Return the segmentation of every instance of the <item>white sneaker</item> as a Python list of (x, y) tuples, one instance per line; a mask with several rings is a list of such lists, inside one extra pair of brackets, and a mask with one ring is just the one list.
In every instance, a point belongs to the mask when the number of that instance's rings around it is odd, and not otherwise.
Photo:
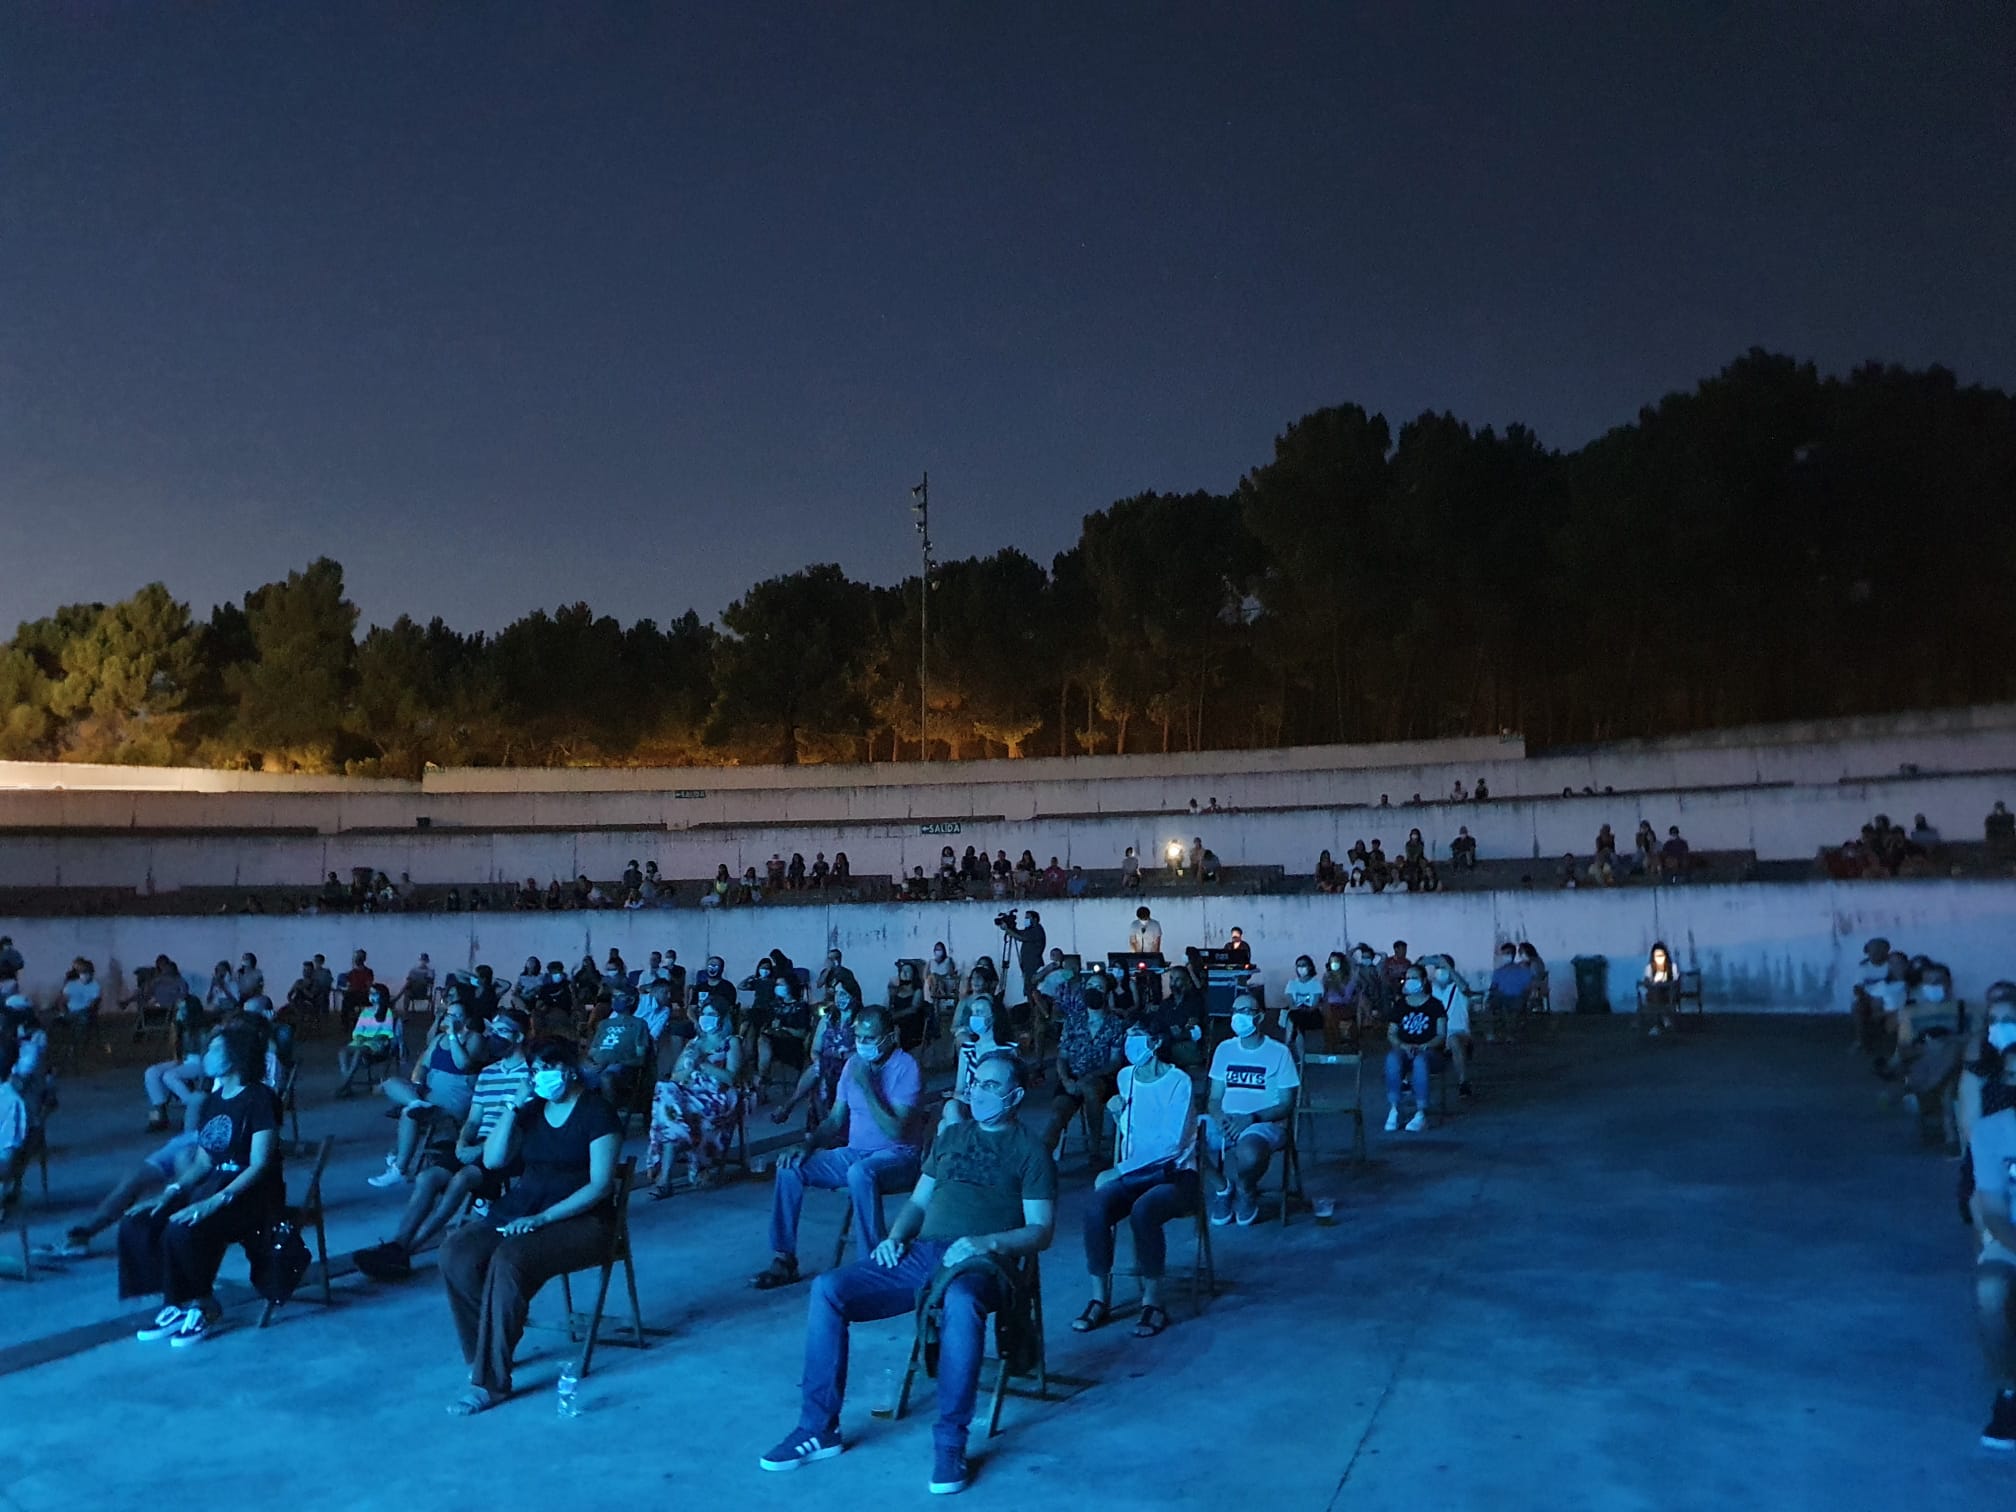
[(1398, 1111), (1389, 1109), (1384, 1125), (1384, 1131), (1389, 1133), (1397, 1130), (1399, 1125)]
[(162, 1307), (152, 1324), (139, 1329), (135, 1337), (140, 1341), (149, 1342), (173, 1335), (181, 1326), (185, 1313), (184, 1309), (171, 1305)]
[(387, 1155), (386, 1160), (386, 1170), (366, 1180), (368, 1186), (379, 1189), (385, 1189), (406, 1183), (408, 1179), (400, 1168), (396, 1155)]
[(1427, 1126), (1427, 1119), (1423, 1112), (1417, 1111), (1405, 1126), (1406, 1132), (1415, 1133), (1422, 1132)]
[(1658, 1037), (1662, 1032), (1661, 1026), (1655, 1024), (1648, 1032), (1648, 1037)]

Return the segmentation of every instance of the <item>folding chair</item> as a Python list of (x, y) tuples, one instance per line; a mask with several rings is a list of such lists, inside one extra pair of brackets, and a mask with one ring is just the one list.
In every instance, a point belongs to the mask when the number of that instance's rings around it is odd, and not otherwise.
[(281, 1083), (277, 1093), (283, 1117), (289, 1120), (291, 1128), (290, 1151), (297, 1153), (303, 1149), (303, 1143), (299, 1127), (297, 1087), (299, 1065), (297, 1061), (283, 1070)]
[(1285, 1125), (1286, 1138), (1280, 1154), (1280, 1223), (1283, 1228), (1289, 1226), (1292, 1208), (1297, 1203), (1307, 1203), (1296, 1136), (1295, 1119), (1292, 1113)]
[[(1050, 1386), (1042, 1309), (1040, 1256), (1030, 1255), (1018, 1266), (1001, 1266), (1010, 1281), (1010, 1293), (1005, 1306), (993, 1315), (996, 1350), (996, 1369), (987, 1424), (987, 1437), (997, 1436), (1004, 1401), (1012, 1375), (1035, 1376), (1035, 1390), (1019, 1389), (1016, 1394), (1047, 1401)], [(942, 1298), (927, 1290), (919, 1299), (915, 1337), (892, 1416), (898, 1420), (905, 1416), (919, 1365), (935, 1378), (937, 1333), (942, 1321)], [(1027, 1355), (1024, 1370), (1015, 1370), (1017, 1352)]]
[(1683, 968), (1680, 973), (1675, 1002), (1676, 1023), (1691, 1000), (1697, 1020), (1706, 1018), (1702, 990), (1702, 972), (1697, 968)]
[(608, 1249), (599, 1267), (599, 1281), (592, 1311), (584, 1315), (575, 1311), (569, 1274), (562, 1274), (560, 1280), (569, 1342), (585, 1339), (583, 1351), (574, 1373), (577, 1379), (587, 1378), (596, 1347), (601, 1338), (605, 1306), (615, 1268), (622, 1265), (631, 1313), (630, 1323), (612, 1325), (609, 1344), (642, 1349), (648, 1346), (635, 1279), (629, 1223), (629, 1198), (635, 1175), (635, 1157), (625, 1157), (616, 1170), (615, 1212)]
[[(1192, 1265), (1180, 1278), (1187, 1287), (1193, 1315), (1201, 1316), (1205, 1298), (1216, 1298), (1218, 1290), (1204, 1182), (1209, 1176), (1201, 1164), (1196, 1172), (1198, 1182), (1197, 1199), (1193, 1214), (1195, 1247)], [(1199, 1115), (1196, 1124), (1197, 1151), (1201, 1153), (1206, 1148), (1208, 1115)], [(1116, 1266), (1111, 1273), (1115, 1277), (1141, 1279), (1137, 1264), (1126, 1267)], [(1123, 1219), (1117, 1227), (1128, 1232), (1131, 1247), (1131, 1225)], [(1165, 1269), (1164, 1282), (1171, 1280), (1170, 1273)]]
[[(327, 1248), (322, 1183), (325, 1170), (334, 1142), (333, 1136), (325, 1136), (320, 1143), (311, 1176), (300, 1204), (284, 1211), (303, 1233), (312, 1224), (315, 1234), (315, 1251), (320, 1270), (321, 1303), (326, 1307), (333, 1306), (333, 1294), (331, 1286), (331, 1266)], [(263, 1308), (258, 1327), (268, 1327), (282, 1304), (268, 1301)]]
[(338, 1086), (334, 1095), (340, 1099), (348, 1098), (357, 1079), (361, 1074), (366, 1092), (374, 1090), (387, 1079), (401, 1062), (400, 1048), (396, 1039), (382, 1049), (373, 1048), (363, 1050), (349, 1075)]
[[(1305, 1148), (1312, 1163), (1318, 1158), (1317, 1118), (1324, 1115), (1341, 1114), (1349, 1118), (1351, 1135), (1351, 1163), (1362, 1165), (1368, 1159), (1364, 1111), (1364, 1058), (1361, 1052), (1305, 1052), (1301, 1058), (1301, 1073), (1293, 1116), (1298, 1144)], [(1327, 1073), (1322, 1080), (1334, 1084), (1332, 1096), (1318, 1099), (1311, 1085), (1310, 1068), (1318, 1068)], [(1348, 1086), (1348, 1099), (1342, 1095)]]

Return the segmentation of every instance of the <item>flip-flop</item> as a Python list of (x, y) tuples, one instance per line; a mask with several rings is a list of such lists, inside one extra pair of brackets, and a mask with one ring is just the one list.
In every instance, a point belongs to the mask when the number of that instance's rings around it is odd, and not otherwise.
[(1087, 1333), (1103, 1326), (1110, 1320), (1110, 1309), (1108, 1304), (1095, 1299), (1088, 1302), (1077, 1318), (1070, 1325), (1074, 1332)]
[(468, 1417), (480, 1414), (498, 1405), (505, 1398), (490, 1392), (484, 1388), (472, 1386), (467, 1392), (449, 1404), (447, 1411), (451, 1416)]
[(1149, 1338), (1158, 1335), (1169, 1326), (1170, 1318), (1166, 1310), (1158, 1305), (1146, 1305), (1141, 1310), (1133, 1335), (1137, 1338)]
[(750, 1279), (750, 1285), (757, 1290), (768, 1291), (796, 1284), (801, 1278), (797, 1267), (784, 1265), (774, 1260), (770, 1266)]

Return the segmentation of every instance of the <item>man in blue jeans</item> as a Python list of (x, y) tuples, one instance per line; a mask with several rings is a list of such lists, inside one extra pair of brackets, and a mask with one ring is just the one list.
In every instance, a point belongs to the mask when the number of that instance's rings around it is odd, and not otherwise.
[(919, 1176), (919, 1137), (915, 1125), (922, 1075), (914, 1057), (897, 1047), (894, 1027), (886, 1009), (870, 1005), (856, 1011), (851, 1025), (855, 1049), (839, 1073), (832, 1112), (808, 1134), (803, 1148), (783, 1153), (777, 1161), (770, 1232), (773, 1261), (750, 1284), (765, 1291), (798, 1281), (797, 1234), (806, 1187), (848, 1191), (859, 1256), (868, 1256), (884, 1239), (882, 1193), (910, 1188)]
[(979, 1061), (969, 1087), (970, 1117), (941, 1129), (914, 1190), (873, 1255), (817, 1277), (810, 1296), (799, 1425), (758, 1461), (764, 1470), (785, 1471), (841, 1453), (840, 1414), (847, 1381), (849, 1324), (906, 1315), (944, 1278), (931, 1494), (963, 1492), (970, 1476), (964, 1450), (976, 1398), (986, 1316), (1005, 1304), (998, 1268), (1038, 1254), (1052, 1242), (1057, 1173), (1048, 1151), (1014, 1119), (1025, 1090), (1025, 1073), (1011, 1052), (1000, 1051)]

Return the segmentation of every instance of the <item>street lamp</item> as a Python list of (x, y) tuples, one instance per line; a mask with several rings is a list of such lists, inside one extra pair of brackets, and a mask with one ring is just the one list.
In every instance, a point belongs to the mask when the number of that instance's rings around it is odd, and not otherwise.
[(920, 645), (919, 649), (920, 761), (929, 762), (928, 728), (928, 701), (926, 689), (928, 645), (928, 600), (933, 562), (928, 520), (928, 470), (920, 483), (911, 490), (915, 527), (920, 537), (922, 568), (920, 583)]

